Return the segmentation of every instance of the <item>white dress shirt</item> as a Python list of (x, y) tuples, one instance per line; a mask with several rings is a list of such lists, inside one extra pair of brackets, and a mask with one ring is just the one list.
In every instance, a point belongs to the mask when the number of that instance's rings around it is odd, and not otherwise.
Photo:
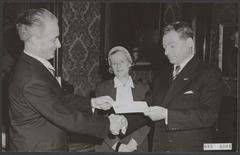
[(130, 75), (128, 78), (128, 80), (124, 85), (116, 76), (114, 79), (114, 88), (116, 88), (116, 101), (121, 104), (122, 102), (122, 104), (131, 102), (132, 103), (133, 101), (132, 88), (134, 88), (133, 80), (132, 79)]
[(174, 74), (176, 66), (180, 66), (180, 70), (178, 71), (178, 75), (179, 74), (188, 62), (192, 59), (194, 55), (191, 55), (189, 58), (185, 59), (186, 60), (181, 63), (177, 65), (175, 63), (174, 66), (173, 75), (175, 75), (175, 72)]

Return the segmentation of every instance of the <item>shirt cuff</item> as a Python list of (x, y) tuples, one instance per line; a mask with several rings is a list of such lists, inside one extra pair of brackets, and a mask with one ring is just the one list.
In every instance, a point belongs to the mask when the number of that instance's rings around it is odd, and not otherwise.
[(117, 143), (118, 145), (118, 140), (112, 147), (113, 150), (117, 149), (116, 148)]
[(131, 143), (135, 146), (136, 146), (137, 148), (138, 144), (134, 138), (133, 137), (130, 141), (130, 143)]
[(95, 111), (95, 108), (93, 106), (94, 102), (94, 98), (90, 98), (92, 99), (90, 100), (92, 113), (96, 112)]
[(92, 107), (92, 113), (96, 112), (95, 111), (95, 108)]
[(165, 124), (168, 125), (168, 110), (166, 108), (166, 113)]

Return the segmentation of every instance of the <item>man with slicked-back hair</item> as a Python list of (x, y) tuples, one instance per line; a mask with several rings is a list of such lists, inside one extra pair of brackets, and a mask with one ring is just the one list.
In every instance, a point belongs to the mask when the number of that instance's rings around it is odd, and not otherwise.
[(145, 115), (155, 122), (155, 125), (153, 137), (153, 152), (182, 152), (203, 151), (204, 143), (208, 143), (212, 142), (212, 128), (215, 124), (218, 118), (219, 107), (223, 93), (223, 82), (221, 76), (221, 71), (216, 67), (199, 60), (194, 54), (194, 45), (192, 28), (185, 22), (175, 22), (165, 27), (163, 39), (163, 46), (165, 50), (165, 55), (168, 57), (169, 61), (172, 65), (160, 71), (153, 81), (152, 105), (145, 113)]

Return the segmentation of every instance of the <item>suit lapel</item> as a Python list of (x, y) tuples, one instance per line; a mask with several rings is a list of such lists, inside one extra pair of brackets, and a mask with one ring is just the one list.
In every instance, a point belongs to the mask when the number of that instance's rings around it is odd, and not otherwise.
[(35, 68), (36, 72), (40, 72), (43, 76), (45, 78), (51, 81), (50, 82), (52, 85), (53, 83), (56, 88), (60, 88), (61, 90), (61, 87), (58, 82), (57, 80), (48, 70), (42, 63), (35, 59), (31, 57), (24, 53), (22, 53), (22, 56), (23, 60), (28, 61), (31, 65), (32, 66)]
[[(138, 95), (138, 93), (134, 90), (138, 90), (137, 89), (131, 88), (133, 97), (133, 100), (136, 101), (138, 99), (135, 99), (139, 97), (137, 97)], [(136, 87), (135, 83), (134, 86)]]
[(186, 86), (190, 83), (197, 74), (196, 71), (199, 62), (194, 56), (183, 69), (174, 81), (173, 80), (168, 90), (167, 91), (166, 95), (163, 102), (163, 106), (166, 106), (174, 97), (175, 96)]
[(139, 86), (134, 82), (134, 88), (131, 88), (132, 92), (133, 100), (136, 101), (140, 99), (140, 94), (141, 96), (140, 92), (137, 91), (141, 89), (136, 88)]
[(108, 88), (108, 90), (107, 88), (108, 92), (106, 94), (110, 96), (110, 98), (111, 96), (113, 100), (116, 101), (116, 88), (114, 86), (114, 81), (112, 80), (108, 81), (111, 83), (107, 84)]

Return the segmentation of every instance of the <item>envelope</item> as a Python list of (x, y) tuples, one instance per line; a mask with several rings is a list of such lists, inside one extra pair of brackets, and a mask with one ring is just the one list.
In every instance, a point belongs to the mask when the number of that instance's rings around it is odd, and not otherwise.
[(114, 110), (116, 114), (127, 113), (143, 113), (148, 107), (147, 102), (143, 101), (134, 101), (132, 102), (124, 103), (114, 102), (113, 107)]
[(191, 90), (189, 91), (184, 92), (184, 94), (193, 94), (195, 93)]

